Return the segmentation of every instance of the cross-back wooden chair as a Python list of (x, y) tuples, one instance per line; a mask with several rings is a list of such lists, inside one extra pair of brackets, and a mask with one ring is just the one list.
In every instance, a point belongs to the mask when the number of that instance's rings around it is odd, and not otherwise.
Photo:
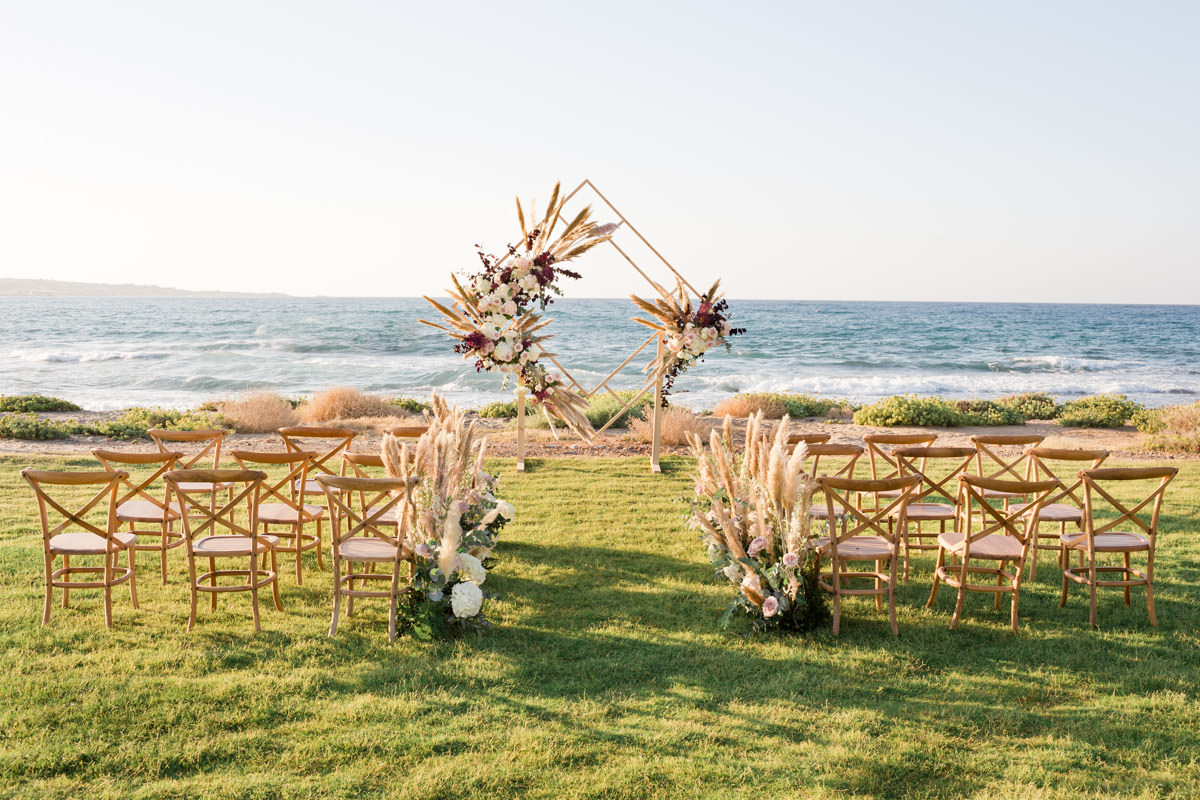
[[(1039, 527), (1036, 533), (1029, 562), (1029, 580), (1035, 579), (1039, 551), (1051, 551), (1060, 556), (1060, 537), (1065, 535), (1068, 523), (1072, 523), (1082, 528), (1084, 499), (1080, 469), (1097, 469), (1109, 455), (1107, 450), (1090, 450), (1039, 447), (1028, 450), (1030, 477), (1035, 480), (1058, 480), (1060, 485), (1043, 506), (1039, 515)], [(1042, 531), (1040, 525), (1047, 522), (1058, 524), (1058, 530)], [(1019, 509), (1023, 504), (1013, 503), (1013, 507)], [(1059, 562), (1060, 569), (1065, 565)]]
[[(893, 453), (894, 448), (908, 446), (930, 446), (938, 438), (936, 433), (897, 434), (893, 433), (864, 434), (863, 441), (867, 449), (871, 478), (875, 480), (883, 480), (901, 476), (899, 465)], [(873, 507), (877, 508), (882, 500), (896, 496), (895, 494), (872, 495)]]
[[(220, 429), (208, 429), (187, 431), (160, 429), (152, 429), (147, 432), (161, 452), (172, 452), (180, 449), (179, 445), (197, 446), (199, 450), (182, 455), (176, 467), (178, 469), (206, 469), (211, 464), (211, 469), (221, 469), (221, 451), (227, 431)], [(193, 487), (186, 487), (194, 494), (208, 492), (213, 493), (230, 490), (232, 486), (197, 485)]]
[[(283, 610), (278, 587), (278, 575), (275, 551), (279, 541), (278, 537), (257, 532), (256, 517), (260, 490), (267, 475), (260, 470), (188, 470), (169, 471), (164, 478), (170, 490), (187, 512), (182, 515), (190, 582), (190, 610), (187, 631), (194, 630), (199, 592), (209, 593), (211, 610), (216, 610), (218, 593), (250, 592), (255, 632), (261, 631), (258, 591), (270, 584), (276, 610)], [(232, 497), (214, 509), (211, 502), (212, 492), (204, 487), (215, 484), (227, 484), (233, 487)], [(217, 559), (245, 559), (245, 568), (217, 569)], [(208, 571), (197, 574), (197, 559), (208, 559)], [(270, 569), (259, 567), (259, 557), (269, 558)], [(242, 578), (238, 583), (221, 584), (223, 578)], [(246, 520), (245, 525), (237, 522), (239, 515)]]
[[(357, 453), (347, 452), (343, 454), (341, 477), (372, 478), (387, 477), (382, 456), (378, 453)], [(360, 510), (368, 508), (369, 499), (361, 490), (358, 494), (358, 506)]]
[[(324, 569), (322, 524), (326, 510), (324, 506), (305, 502), (311, 485), (321, 486), (308, 478), (314, 454), (306, 451), (266, 452), (234, 450), (230, 453), (241, 469), (257, 469), (266, 473), (256, 510), (256, 523), (266, 533), (270, 533), (282, 539), (275, 551), (295, 554), (295, 570), (297, 585), (303, 585), (303, 552), (315, 549), (319, 569)], [(306, 526), (312, 523), (316, 533), (306, 532)]]
[(829, 433), (798, 433), (789, 435), (787, 444), (790, 450), (794, 450), (796, 446), (802, 442), (808, 445), (820, 444), (828, 442), (831, 437)]
[[(1045, 437), (1037, 434), (1019, 434), (1015, 435), (977, 435), (970, 438), (977, 451), (975, 475), (1003, 480), (1023, 480), (1027, 481), (1031, 479), (1030, 449), (1041, 444)], [(1002, 499), (1012, 501), (1020, 496), (1010, 496)], [(1015, 455), (1010, 451), (1015, 448), (1020, 448)]]
[[(856, 445), (844, 444), (813, 443), (806, 445), (805, 472), (814, 477), (854, 478), (857, 464), (865, 449)], [(809, 516), (815, 519), (827, 519), (827, 505), (816, 501), (809, 508)], [(834, 466), (829, 468), (830, 460), (833, 460)], [(827, 466), (822, 467), (822, 458)]]
[(292, 452), (308, 452), (311, 457), (308, 484), (304, 490), (318, 498), (324, 498), (323, 488), (314, 479), (319, 474), (338, 475), (338, 465), (342, 454), (346, 452), (358, 434), (353, 430), (341, 428), (313, 426), (292, 426), (278, 429), (278, 433), (287, 451)]
[[(180, 518), (179, 504), (169, 502), (165, 482), (161, 481), (163, 475), (175, 468), (182, 455), (178, 452), (124, 452), (99, 448), (91, 451), (104, 469), (124, 471), (128, 476), (121, 481), (123, 493), (118, 499), (116, 509), (118, 524), (127, 524), (129, 532), (138, 535), (138, 540), (134, 547), (138, 550), (159, 552), (162, 584), (168, 581), (167, 554), (169, 550), (183, 545), (184, 539), (181, 527), (171, 528)], [(156, 541), (143, 541), (144, 536)]]
[[(93, 471), (81, 472), (36, 470), (27, 468), (21, 472), (22, 478), (31, 486), (37, 499), (42, 536), (46, 585), (42, 625), (49, 623), (54, 589), (62, 588), (62, 607), (69, 607), (69, 594), (72, 589), (102, 588), (105, 627), (112, 628), (111, 587), (128, 582), (133, 607), (138, 608), (135, 571), (136, 534), (120, 532), (116, 514), (118, 492), (122, 480), (128, 476), (120, 471)], [(72, 557), (102, 556), (103, 566), (71, 566)], [(127, 554), (128, 566), (124, 568), (117, 566), (121, 553)], [(90, 521), (88, 516), (104, 513), (103, 523)], [(89, 498), (80, 503), (76, 498), (81, 487)], [(78, 580), (77, 576), (99, 576), (99, 580)], [(61, 556), (62, 567), (54, 566)]]
[[(1017, 632), (1019, 595), (1025, 560), (1034, 536), (1039, 512), (1048, 497), (1059, 486), (1056, 480), (1029, 481), (1000, 479), (964, 474), (958, 476), (958, 512), (956, 529), (939, 535), (937, 560), (931, 593), (925, 607), (932, 608), (940, 583), (945, 582), (958, 590), (950, 627), (956, 628), (960, 620), (966, 592), (975, 591), (994, 593), (994, 610), (999, 610), (1001, 593), (1011, 593), (1010, 624), (1013, 632)], [(1031, 497), (1032, 501), (1019, 510), (1004, 504), (1005, 493)], [(995, 576), (996, 584), (971, 583), (971, 575)], [(996, 566), (979, 566), (980, 561)]]
[[(955, 520), (959, 476), (966, 473), (976, 456), (976, 448), (963, 446), (951, 447), (922, 446), (918, 447), (898, 447), (892, 453), (901, 474), (918, 476), (921, 480), (921, 487), (916, 498), (907, 507), (907, 524), (899, 529), (904, 551), (904, 580), (908, 580), (910, 572), (910, 551), (932, 551), (938, 549), (937, 537), (946, 531), (946, 523)], [(928, 531), (923, 528), (924, 522), (937, 522), (938, 531)], [(909, 528), (913, 523), (917, 524), (915, 530)]]
[[(396, 634), (396, 608), (402, 565), (411, 580), (413, 554), (404, 540), (404, 526), (396, 523), (403, 518), (401, 508), (420, 478), (367, 478), (320, 475), (316, 479), (325, 489), (331, 520), (334, 597), (329, 636), (335, 636), (338, 624), (342, 597), (348, 598), (348, 605), (355, 598), (379, 597), (388, 598), (389, 641), (394, 641)], [(357, 494), (367, 496), (367, 502), (357, 508), (346, 499)], [(368, 582), (388, 581), (388, 588), (384, 590), (366, 589)], [(373, 567), (377, 565), (391, 564), (391, 572), (375, 572)], [(354, 563), (364, 564), (358, 572), (354, 570)]]
[[(1097, 625), (1097, 587), (1123, 587), (1126, 606), (1131, 605), (1131, 586), (1144, 586), (1149, 620), (1152, 625), (1157, 625), (1153, 596), (1153, 572), (1159, 516), (1166, 488), (1178, 472), (1174, 467), (1096, 469), (1083, 471), (1080, 475), (1084, 490), (1083, 531), (1075, 534), (1064, 534), (1060, 537), (1063, 574), (1060, 607), (1066, 606), (1069, 582), (1073, 581), (1089, 588), (1089, 622), (1093, 627)], [(1123, 566), (1097, 565), (1097, 555), (1118, 555), (1123, 556)], [(1130, 557), (1134, 553), (1146, 553), (1146, 566), (1144, 571), (1133, 568)], [(1126, 500), (1117, 496), (1133, 491), (1135, 487), (1141, 489), (1140, 500)], [(1069, 558), (1071, 551), (1078, 553), (1079, 567), (1070, 567)], [(1105, 522), (1099, 520), (1098, 515), (1106, 510), (1116, 517)], [(1118, 579), (1106, 580), (1100, 576), (1106, 573), (1118, 573)], [(1153, 483), (1148, 491), (1144, 488), (1146, 483)], [(1133, 528), (1121, 532), (1120, 527)]]
[[(903, 476), (880, 480), (859, 480), (826, 476), (817, 478), (818, 489), (824, 494), (827, 519), (841, 519), (843, 525), (829, 524), (829, 535), (816, 540), (818, 558), (830, 560), (830, 572), (820, 572), (818, 580), (821, 587), (833, 595), (833, 633), (839, 635), (842, 595), (866, 595), (876, 597), (876, 611), (881, 610), (883, 595), (888, 597), (889, 619), (893, 634), (899, 635), (895, 609), (895, 589), (899, 544), (899, 539), (889, 521), (897, 518), (903, 527), (905, 519), (905, 509), (920, 483), (918, 476)], [(858, 507), (857, 497), (863, 493), (871, 493), (881, 497), (883, 492), (892, 492), (892, 500), (882, 508), (863, 510)], [(874, 562), (874, 570), (847, 570), (850, 562)], [(873, 586), (858, 589), (847, 582), (856, 580), (872, 580)], [(886, 562), (889, 572), (883, 571)]]
[(386, 432), (403, 441), (410, 442), (416, 442), (429, 430), (429, 425), (425, 424), (414, 425), (398, 426), (390, 429)]

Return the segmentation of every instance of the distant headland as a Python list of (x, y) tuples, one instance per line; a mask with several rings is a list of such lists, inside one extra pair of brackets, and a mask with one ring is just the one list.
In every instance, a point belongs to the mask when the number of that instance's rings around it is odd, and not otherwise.
[(0, 278), (0, 296), (53, 297), (192, 297), (196, 298), (213, 297), (287, 297), (282, 293), (253, 293), (222, 291), (195, 291), (150, 285), (94, 283), (40, 279)]

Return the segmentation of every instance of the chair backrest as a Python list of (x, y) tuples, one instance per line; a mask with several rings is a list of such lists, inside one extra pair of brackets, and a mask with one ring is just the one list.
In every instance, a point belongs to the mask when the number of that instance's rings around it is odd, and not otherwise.
[[(347, 450), (358, 433), (352, 430), (341, 428), (310, 426), (281, 427), (278, 432), (288, 452), (308, 452), (311, 456), (311, 468), (314, 474), (337, 475), (333, 467), (337, 457)], [(311, 440), (320, 440), (319, 443)]]
[[(165, 473), (175, 469), (178, 461), (184, 457), (182, 453), (169, 451), (149, 452), (124, 452), (98, 448), (91, 451), (104, 469), (112, 471), (114, 464), (129, 468), (123, 472), (128, 476), (120, 481), (127, 492), (118, 498), (117, 505), (134, 500), (143, 500), (151, 503), (161, 510), (165, 519), (168, 507), (165, 500), (165, 483), (161, 494), (151, 494), (150, 487), (159, 480)], [(147, 469), (152, 465), (158, 465), (152, 470)], [(141, 470), (137, 467), (147, 468)]]
[(265, 474), (259, 497), (259, 503), (277, 502), (289, 506), (300, 515), (297, 519), (308, 520), (311, 516), (304, 510), (309, 470), (314, 454), (306, 451), (291, 452), (234, 450), (230, 454), (242, 470), (257, 469)]
[[(1059, 491), (1053, 494), (1046, 504), (1069, 502), (1082, 510), (1084, 506), (1084, 499), (1082, 489), (1082, 478), (1078, 472), (1080, 465), (1087, 464), (1085, 470), (1096, 470), (1109, 455), (1107, 450), (1091, 450), (1037, 447), (1029, 450), (1031, 477), (1035, 479), (1053, 479), (1059, 481)], [(1065, 473), (1060, 477), (1059, 472)]]
[(862, 437), (867, 449), (872, 479), (881, 480), (900, 476), (899, 464), (891, 452), (896, 446), (929, 446), (937, 439), (937, 433), (918, 433), (916, 434), (868, 434)]
[(416, 441), (429, 430), (429, 425), (412, 425), (410, 426), (399, 426), (391, 428), (386, 432), (403, 441)]
[[(977, 451), (976, 462), (976, 475), (1007, 480), (1031, 480), (1030, 448), (1041, 444), (1045, 437), (1037, 434), (1019, 434), (1017, 435), (977, 435), (970, 438)], [(1022, 447), (1018, 455), (1005, 455), (1000, 448)]]
[(799, 433), (789, 435), (787, 444), (790, 450), (794, 450), (796, 446), (802, 442), (808, 445), (826, 443), (832, 437), (827, 433)]
[[(121, 482), (129, 476), (120, 470), (92, 471), (47, 471), (28, 468), (21, 471), (21, 475), (33, 490), (37, 499), (44, 547), (48, 548), (50, 539), (57, 535), (74, 529), (95, 534), (106, 540), (106, 545), (111, 548), (112, 537), (118, 526), (116, 515), (117, 495)], [(88, 516), (101, 502), (105, 503), (106, 522), (102, 526), (88, 520)], [(79, 487), (94, 487), (95, 491), (82, 505), (73, 497), (69, 500), (63, 495), (76, 495)], [(58, 524), (52, 524), (52, 517)]]
[[(1177, 469), (1173, 467), (1144, 467), (1140, 468), (1115, 468), (1083, 470), (1080, 475), (1084, 490), (1084, 509), (1083, 528), (1088, 537), (1089, 549), (1093, 548), (1095, 536), (1111, 532), (1128, 522), (1146, 535), (1153, 549), (1156, 538), (1161, 507), (1166, 487), (1175, 477)], [(1098, 525), (1096, 514), (1104, 506), (1116, 513), (1115, 519)], [(1128, 500), (1114, 495), (1130, 493), (1138, 483), (1142, 485), (1137, 496), (1140, 500)], [(1147, 489), (1143, 487), (1150, 482), (1158, 482)], [(1148, 514), (1143, 510), (1150, 506)]]
[[(256, 538), (257, 514), (261, 486), (267, 475), (260, 470), (206, 469), (182, 469), (165, 473), (164, 480), (168, 487), (168, 497), (179, 497), (182, 523), (189, 556), (193, 553), (193, 541), (200, 536), (232, 535)], [(232, 486), (229, 499), (217, 508), (212, 492), (196, 489), (199, 484), (223, 484)], [(244, 506), (245, 526), (237, 523), (238, 510)]]
[(210, 429), (186, 431), (159, 429), (153, 429), (146, 432), (154, 440), (160, 451), (168, 452), (175, 449), (168, 444), (185, 443), (203, 445), (199, 451), (185, 458), (180, 465), (181, 468), (195, 468), (207, 455), (211, 455), (213, 469), (219, 468), (222, 444), (227, 431), (219, 429)]
[[(816, 478), (817, 487), (825, 496), (827, 515), (829, 521), (831, 557), (836, 561), (838, 544), (856, 535), (872, 535), (881, 537), (893, 543), (897, 541), (898, 532), (905, 530), (907, 506), (921, 484), (920, 476), (911, 475), (879, 480), (864, 480), (826, 476)], [(861, 494), (876, 494), (897, 491), (899, 495), (886, 504), (874, 509), (859, 509), (854, 498)], [(837, 524), (840, 515), (845, 524)]]
[(367, 472), (367, 468), (373, 468), (380, 469), (384, 468), (383, 457), (378, 453), (364, 453), (344, 452), (342, 456), (342, 464), (341, 477), (353, 477), (364, 478), (381, 476)]
[(957, 477), (965, 473), (977, 455), (975, 447), (926, 447), (901, 447), (892, 451), (902, 475), (918, 475), (923, 483), (918, 497), (922, 501), (944, 499), (951, 505), (956, 504), (958, 491)]
[[(412, 556), (403, 546), (404, 538), (401, 532), (405, 526), (399, 522), (384, 520), (385, 514), (409, 500), (412, 488), (421, 480), (415, 476), (408, 479), (392, 478), (365, 478), (319, 475), (315, 478), (323, 486), (330, 511), (335, 546), (357, 535), (369, 535), (387, 542), (397, 549), (397, 560)], [(357, 510), (344, 499), (356, 494), (368, 497), (368, 502)], [(398, 509), (395, 520), (400, 520), (402, 515)], [(411, 502), (407, 507), (411, 512)]]
[[(806, 445), (806, 459), (809, 463), (806, 472), (812, 476), (826, 476), (844, 478), (854, 478), (855, 466), (865, 449), (856, 445), (844, 444), (815, 443)], [(821, 472), (821, 462), (823, 458), (832, 459), (846, 459), (842, 464), (831, 471)]]
[[(1053, 491), (1058, 488), (1058, 480), (1029, 481), (1025, 480), (1009, 480), (966, 474), (959, 474), (956, 508), (957, 528), (964, 538), (962, 558), (969, 557), (971, 544), (988, 535), (1007, 535), (1015, 537), (1022, 545), (1022, 559), (1036, 532), (1040, 511)], [(1027, 505), (1006, 507), (1003, 495), (1018, 495), (1031, 497)], [(976, 528), (975, 519), (980, 520)]]

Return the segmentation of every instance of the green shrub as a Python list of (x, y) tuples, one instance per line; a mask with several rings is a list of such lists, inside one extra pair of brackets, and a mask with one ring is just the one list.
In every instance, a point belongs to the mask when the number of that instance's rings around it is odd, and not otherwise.
[(939, 397), (920, 397), (912, 394), (887, 397), (857, 410), (854, 414), (854, 422), (860, 425), (886, 427), (902, 426), (957, 427), (971, 423), (964, 421), (964, 414), (953, 404)]
[[(484, 418), (515, 418), (517, 414), (517, 407), (515, 399), (514, 401), (500, 401), (491, 403), (483, 407), (477, 412), (479, 417)], [(528, 403), (526, 410), (528, 415), (530, 410), (530, 406)]]
[(33, 413), (19, 413), (0, 416), (0, 438), (6, 438), (28, 440), (50, 440), (67, 438), (73, 431), (72, 425), (42, 419)]
[(1011, 395), (999, 398), (996, 402), (1003, 406), (1014, 409), (1027, 419), (1048, 420), (1057, 418), (1062, 408), (1051, 394), (1040, 392), (1034, 392)]
[(1109, 428), (1120, 428), (1140, 411), (1145, 411), (1145, 407), (1123, 395), (1105, 394), (1080, 398), (1069, 402), (1064, 405), (1059, 416), (1060, 424), (1066, 427)]
[(77, 432), (92, 435), (100, 435), (122, 440), (132, 440), (146, 438), (148, 430), (156, 428), (179, 430), (190, 430), (231, 427), (221, 415), (205, 411), (179, 411), (157, 407), (153, 408), (138, 407), (125, 410), (120, 417), (91, 424), (79, 426)]
[(964, 424), (978, 426), (1019, 425), (1026, 423), (1026, 416), (1015, 408), (1007, 406), (995, 401), (977, 399), (960, 401), (956, 405), (964, 417)]
[(81, 411), (80, 407), (74, 403), (54, 397), (37, 394), (31, 395), (0, 395), (0, 412), (56, 412)]
[[(617, 392), (619, 399), (608, 393), (591, 398), (585, 414), (592, 426), (598, 428), (606, 424), (621, 408), (624, 404), (633, 398), (639, 393), (629, 390), (622, 390)], [(616, 419), (610, 427), (621, 428), (627, 428), (631, 419), (645, 419), (645, 410), (653, 404), (653, 396), (651, 392), (647, 392)]]
[(826, 415), (829, 411), (837, 407), (849, 405), (849, 402), (823, 398), (819, 398), (804, 394), (781, 394), (775, 395), (783, 404), (789, 416), (794, 419), (800, 419), (808, 417), (818, 417)]
[(404, 397), (396, 397), (388, 400), (389, 403), (407, 412), (419, 415), (426, 411), (431, 410), (431, 405), (415, 399)]

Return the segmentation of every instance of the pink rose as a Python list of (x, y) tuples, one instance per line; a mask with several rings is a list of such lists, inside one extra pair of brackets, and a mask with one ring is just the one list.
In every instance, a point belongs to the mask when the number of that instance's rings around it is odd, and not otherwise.
[(766, 547), (767, 543), (766, 539), (760, 536), (755, 538), (750, 544), (747, 550), (747, 554), (751, 557), (755, 556), (759, 553)]
[(764, 618), (769, 618), (775, 615), (778, 611), (779, 604), (777, 598), (773, 595), (766, 598), (762, 606), (762, 610)]
[(799, 561), (797, 554), (793, 553), (788, 553), (783, 556), (782, 562), (786, 567), (793, 568), (798, 565)]

